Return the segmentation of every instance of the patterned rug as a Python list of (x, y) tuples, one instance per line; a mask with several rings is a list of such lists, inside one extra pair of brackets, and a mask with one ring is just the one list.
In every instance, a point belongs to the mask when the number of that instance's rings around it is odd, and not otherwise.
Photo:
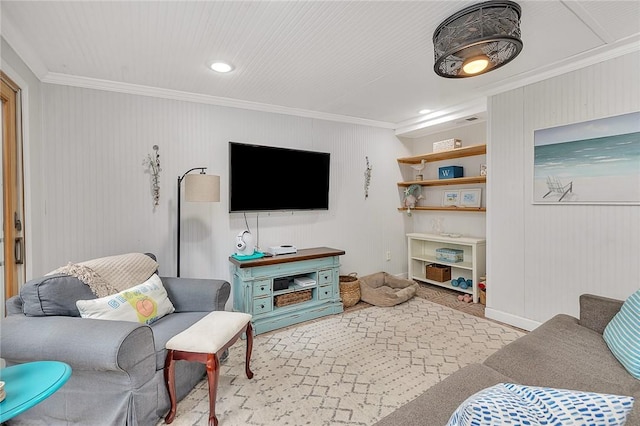
[[(225, 426), (256, 425), (370, 425), (419, 395), (433, 385), (464, 366), (483, 360), (498, 349), (524, 334), (518, 330), (419, 298), (391, 308), (373, 307), (353, 310), (319, 320), (255, 336), (251, 364), (255, 377), (249, 381), (244, 372), (244, 353), (247, 342), (240, 340), (230, 350), (230, 357), (221, 367), (216, 410), (220, 424)], [(177, 426), (206, 425), (209, 413), (207, 381), (203, 379), (178, 406), (177, 416), (172, 424)]]

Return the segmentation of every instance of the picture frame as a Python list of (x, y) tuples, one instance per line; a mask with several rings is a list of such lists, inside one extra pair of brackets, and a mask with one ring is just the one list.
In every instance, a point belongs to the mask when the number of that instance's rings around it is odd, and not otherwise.
[(567, 205), (573, 204), (640, 205), (640, 186), (638, 182), (638, 172), (640, 165), (640, 111), (542, 129), (533, 129), (533, 204), (544, 204)]
[(476, 188), (472, 189), (466, 189), (460, 190), (459, 201), (459, 206), (464, 207), (468, 207), (477, 208), (481, 207), (481, 192), (482, 192), (481, 188)]
[(460, 190), (445, 190), (444, 192), (443, 190), (443, 195), (442, 206), (445, 207), (458, 206), (459, 201), (460, 197)]

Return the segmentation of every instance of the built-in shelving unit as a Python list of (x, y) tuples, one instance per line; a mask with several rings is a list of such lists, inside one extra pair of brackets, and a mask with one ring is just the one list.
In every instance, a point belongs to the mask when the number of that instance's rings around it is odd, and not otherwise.
[[(425, 163), (444, 161), (464, 157), (486, 155), (486, 144), (481, 144), (444, 151), (399, 158), (396, 160), (400, 164), (419, 164), (424, 161)], [(397, 185), (401, 188), (413, 185), (418, 185), (428, 187), (457, 185), (480, 184), (486, 183), (486, 176), (482, 175), (472, 176), (448, 179), (417, 180), (398, 182)], [(437, 206), (417, 206), (411, 209), (411, 211), (444, 211), (467, 212), (485, 212), (487, 208), (481, 207), (463, 207)], [(399, 211), (408, 210), (404, 207), (399, 207)]]
[[(411, 233), (407, 235), (408, 245), (408, 277), (411, 279), (465, 293), (472, 294), (474, 303), (479, 301), (478, 284), (481, 276), (486, 276), (486, 240), (482, 239), (467, 237), (456, 238), (439, 235), (415, 233)], [(472, 287), (464, 289), (452, 285), (450, 280), (440, 282), (426, 278), (426, 267), (430, 264), (448, 265), (451, 269), (451, 278), (463, 277), (472, 280)], [(463, 262), (447, 262), (438, 259), (435, 250), (439, 248), (459, 249), (463, 251)]]
[(473, 145), (450, 150), (431, 153), (408, 157), (398, 158), (397, 161), (402, 164), (418, 164), (425, 160), (425, 162), (432, 162), (464, 157), (471, 156), (482, 155), (486, 154), (486, 144), (482, 144), (480, 145)]

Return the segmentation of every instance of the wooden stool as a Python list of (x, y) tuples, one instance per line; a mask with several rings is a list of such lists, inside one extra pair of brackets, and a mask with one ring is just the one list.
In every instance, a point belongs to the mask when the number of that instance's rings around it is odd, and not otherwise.
[(176, 413), (175, 375), (174, 361), (179, 360), (195, 361), (205, 364), (208, 378), (210, 410), (209, 426), (218, 426), (218, 421), (215, 412), (215, 405), (220, 365), (218, 356), (235, 343), (244, 333), (247, 341), (245, 367), (246, 376), (251, 379), (253, 374), (249, 367), (253, 341), (253, 332), (251, 323), (252, 315), (244, 313), (221, 311), (216, 311), (209, 314), (184, 331), (171, 338), (166, 344), (167, 352), (164, 373), (172, 407), (164, 420), (168, 424), (174, 420)]

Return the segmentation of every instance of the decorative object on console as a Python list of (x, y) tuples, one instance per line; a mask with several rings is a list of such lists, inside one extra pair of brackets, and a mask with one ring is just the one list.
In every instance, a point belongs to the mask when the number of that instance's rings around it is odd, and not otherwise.
[(519, 55), (523, 47), (520, 27), (521, 7), (516, 3), (511, 1), (494, 0), (472, 5), (461, 10), (448, 18), (439, 25), (435, 31), (433, 37), (435, 62), (433, 71), (440, 76), (448, 78), (464, 78), (482, 74), (498, 68), (508, 63)]
[(370, 186), (372, 168), (369, 162), (368, 155), (366, 158), (365, 156), (366, 162), (366, 168), (364, 174), (365, 178), (364, 183), (365, 195), (365, 199), (369, 198), (368, 197), (369, 186)]
[(248, 230), (244, 230), (236, 236), (235, 245), (235, 251), (237, 255), (244, 256), (250, 256), (254, 254), (255, 250), (255, 244), (254, 239), (252, 235)]
[(159, 149), (158, 145), (153, 145), (154, 155), (148, 154), (146, 159), (143, 161), (143, 165), (147, 166), (146, 172), (150, 174), (151, 178), (151, 188), (154, 205), (154, 210), (159, 205), (160, 191), (159, 181), (160, 179), (160, 172), (162, 169), (160, 168)]
[[(180, 219), (181, 209), (181, 183), (185, 179), (185, 201), (194, 202), (220, 202), (220, 177), (216, 175), (206, 175), (205, 171), (208, 167), (196, 167), (190, 169), (177, 179), (177, 238), (176, 242), (177, 246), (177, 277), (180, 277), (180, 235), (181, 223)], [(195, 170), (200, 170), (200, 174), (188, 174)]]
[(480, 176), (487, 176), (487, 165), (485, 164), (481, 164), (480, 167)]

